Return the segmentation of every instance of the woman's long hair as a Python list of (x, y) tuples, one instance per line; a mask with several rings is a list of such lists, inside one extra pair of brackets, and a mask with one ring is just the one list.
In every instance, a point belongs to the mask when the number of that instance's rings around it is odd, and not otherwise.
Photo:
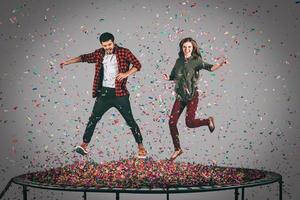
[[(196, 41), (190, 37), (189, 37), (182, 39), (179, 44), (179, 46), (180, 50), (178, 54), (180, 58), (184, 60), (185, 59), (183, 49), (183, 44), (187, 42), (191, 42), (191, 43), (193, 47), (192, 54), (191, 52), (192, 59), (201, 59), (202, 61), (202, 58), (198, 45)], [(200, 77), (199, 70), (196, 70), (195, 73), (195, 79), (198, 80), (199, 80)]]
[(188, 37), (183, 39), (182, 39), (179, 44), (179, 46), (180, 50), (178, 54), (180, 58), (184, 59), (183, 44), (187, 42), (191, 42), (191, 43), (193, 47), (193, 49), (191, 55), (193, 58), (194, 59), (198, 59), (198, 58), (202, 59), (202, 57), (196, 41), (190, 37)]

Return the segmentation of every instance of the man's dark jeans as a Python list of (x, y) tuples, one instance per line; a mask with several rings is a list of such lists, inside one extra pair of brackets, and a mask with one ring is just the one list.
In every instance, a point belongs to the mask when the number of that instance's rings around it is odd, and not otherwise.
[(87, 124), (86, 129), (84, 133), (83, 140), (85, 143), (89, 143), (91, 139), (95, 129), (97, 122), (102, 118), (103, 114), (111, 108), (114, 107), (119, 111), (125, 120), (127, 124), (130, 128), (134, 137), (136, 142), (139, 144), (143, 143), (142, 142), (142, 136), (140, 132), (140, 130), (136, 122), (133, 117), (131, 108), (129, 100), (129, 95), (119, 97), (115, 95), (115, 89), (113, 88), (109, 88), (103, 87), (100, 92), (97, 96), (93, 109), (92, 113)]

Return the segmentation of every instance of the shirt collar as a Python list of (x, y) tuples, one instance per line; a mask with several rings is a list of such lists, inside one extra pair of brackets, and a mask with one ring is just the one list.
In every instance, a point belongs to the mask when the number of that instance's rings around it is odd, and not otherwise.
[[(112, 54), (116, 54), (116, 53), (120, 47), (116, 44), (115, 43)], [(104, 48), (102, 48), (102, 50), (103, 56), (108, 55), (112, 55), (110, 54), (106, 54)]]
[(116, 54), (116, 52), (119, 48), (120, 47), (116, 44), (114, 45), (113, 54)]

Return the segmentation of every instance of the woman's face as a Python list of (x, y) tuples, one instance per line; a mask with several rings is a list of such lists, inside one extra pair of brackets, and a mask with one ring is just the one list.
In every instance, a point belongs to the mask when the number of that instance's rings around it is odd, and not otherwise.
[(183, 51), (185, 57), (190, 57), (193, 50), (193, 46), (191, 42), (185, 42), (182, 47)]

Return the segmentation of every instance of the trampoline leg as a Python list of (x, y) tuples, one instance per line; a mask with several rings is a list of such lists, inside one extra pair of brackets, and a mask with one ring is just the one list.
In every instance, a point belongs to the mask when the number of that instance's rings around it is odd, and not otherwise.
[(27, 192), (28, 190), (26, 186), (23, 186), (23, 200), (27, 200)]
[(238, 200), (239, 195), (238, 188), (235, 188), (235, 200)]
[(244, 194), (245, 190), (244, 192), (245, 188), (242, 188), (242, 200), (244, 200)]
[(6, 192), (9, 188), (12, 182), (12, 180), (10, 180), (4, 189), (1, 193), (0, 195), (0, 199), (2, 199), (2, 198)]
[(86, 192), (87, 191), (84, 191), (83, 198), (85, 200), (87, 199)]
[(283, 182), (281, 179), (279, 182), (279, 200), (282, 200), (282, 192)]
[(119, 200), (120, 199), (120, 195), (117, 191), (116, 196), (116, 200)]

